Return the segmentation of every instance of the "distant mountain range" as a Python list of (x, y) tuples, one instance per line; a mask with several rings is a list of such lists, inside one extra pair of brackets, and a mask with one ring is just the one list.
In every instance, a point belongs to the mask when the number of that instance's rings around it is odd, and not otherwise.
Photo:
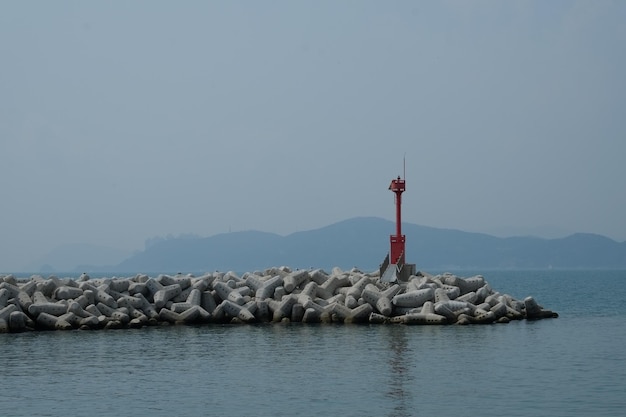
[(38, 271), (51, 273), (57, 271), (66, 272), (71, 271), (76, 269), (78, 263), (86, 265), (91, 265), (114, 264), (131, 255), (130, 251), (123, 250), (100, 245), (73, 243), (71, 244), (64, 244), (56, 247), (51, 251), (45, 255), (23, 267), (23, 271)]
[[(286, 236), (256, 231), (225, 233), (203, 238), (197, 237), (173, 238), (158, 240), (141, 252), (136, 253), (119, 264), (104, 266), (80, 266), (81, 270), (88, 271), (137, 273), (135, 272), (192, 272), (233, 270), (239, 272), (258, 270), (274, 266), (287, 265), (293, 268), (330, 268), (337, 266), (346, 269), (355, 266), (368, 272), (379, 267), (389, 250), (389, 235), (394, 233), (396, 224), (387, 220), (371, 217), (360, 217), (343, 221), (318, 229), (294, 233)], [(626, 242), (618, 242), (600, 235), (578, 233), (564, 238), (550, 239), (531, 237), (518, 237), (500, 238), (485, 234), (407, 224), (403, 224), (403, 232), (407, 238), (407, 262), (416, 264), (418, 270), (501, 269), (544, 269), (548, 268), (587, 269), (626, 269)]]

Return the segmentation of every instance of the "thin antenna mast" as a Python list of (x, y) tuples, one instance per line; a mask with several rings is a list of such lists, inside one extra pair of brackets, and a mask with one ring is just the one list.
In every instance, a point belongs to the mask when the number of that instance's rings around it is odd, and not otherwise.
[(406, 179), (406, 152), (403, 157), (403, 179)]

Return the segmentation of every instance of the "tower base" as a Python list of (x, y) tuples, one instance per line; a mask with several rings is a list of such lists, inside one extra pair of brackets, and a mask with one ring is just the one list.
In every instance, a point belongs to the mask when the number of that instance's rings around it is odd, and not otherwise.
[(383, 266), (381, 266), (380, 275), (380, 281), (392, 283), (397, 282), (408, 282), (410, 276), (416, 274), (416, 264), (387, 264), (383, 271)]

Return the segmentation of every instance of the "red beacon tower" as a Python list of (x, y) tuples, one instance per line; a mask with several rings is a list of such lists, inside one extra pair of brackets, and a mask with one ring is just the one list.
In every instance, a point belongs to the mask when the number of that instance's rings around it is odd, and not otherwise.
[(398, 177), (392, 181), (388, 189), (395, 193), (396, 219), (396, 234), (390, 236), (390, 251), (385, 260), (381, 266), (380, 271), (381, 281), (385, 282), (408, 281), (410, 275), (415, 274), (415, 264), (405, 264), (405, 248), (406, 236), (402, 234), (401, 225), (401, 212), (402, 194), (405, 190), (405, 180)]
[(405, 236), (401, 232), (401, 204), (402, 194), (405, 190), (405, 180), (398, 177), (392, 181), (388, 189), (395, 193), (396, 219), (396, 234), (390, 236), (390, 263), (397, 264), (400, 259), (404, 257), (405, 249)]

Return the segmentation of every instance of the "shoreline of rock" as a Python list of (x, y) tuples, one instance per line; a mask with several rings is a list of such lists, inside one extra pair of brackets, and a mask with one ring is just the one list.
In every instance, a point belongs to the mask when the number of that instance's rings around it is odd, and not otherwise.
[(542, 308), (530, 295), (522, 301), (493, 290), (481, 275), (464, 278), (448, 273), (435, 275), (419, 272), (404, 283), (385, 284), (379, 280), (379, 272), (364, 273), (355, 268), (347, 272), (335, 267), (329, 274), (323, 270), (292, 270), (285, 266), (247, 273), (240, 276), (233, 272), (215, 272), (196, 277), (190, 274), (148, 276), (144, 274), (123, 278), (116, 277), (92, 279), (85, 273), (77, 279), (35, 276), (23, 280), (11, 275), (0, 275), (0, 333), (45, 330), (83, 330), (133, 328), (172, 324), (288, 322), (315, 323), (352, 323), (430, 325), (507, 323), (512, 320), (533, 320), (558, 317), (558, 313)]

